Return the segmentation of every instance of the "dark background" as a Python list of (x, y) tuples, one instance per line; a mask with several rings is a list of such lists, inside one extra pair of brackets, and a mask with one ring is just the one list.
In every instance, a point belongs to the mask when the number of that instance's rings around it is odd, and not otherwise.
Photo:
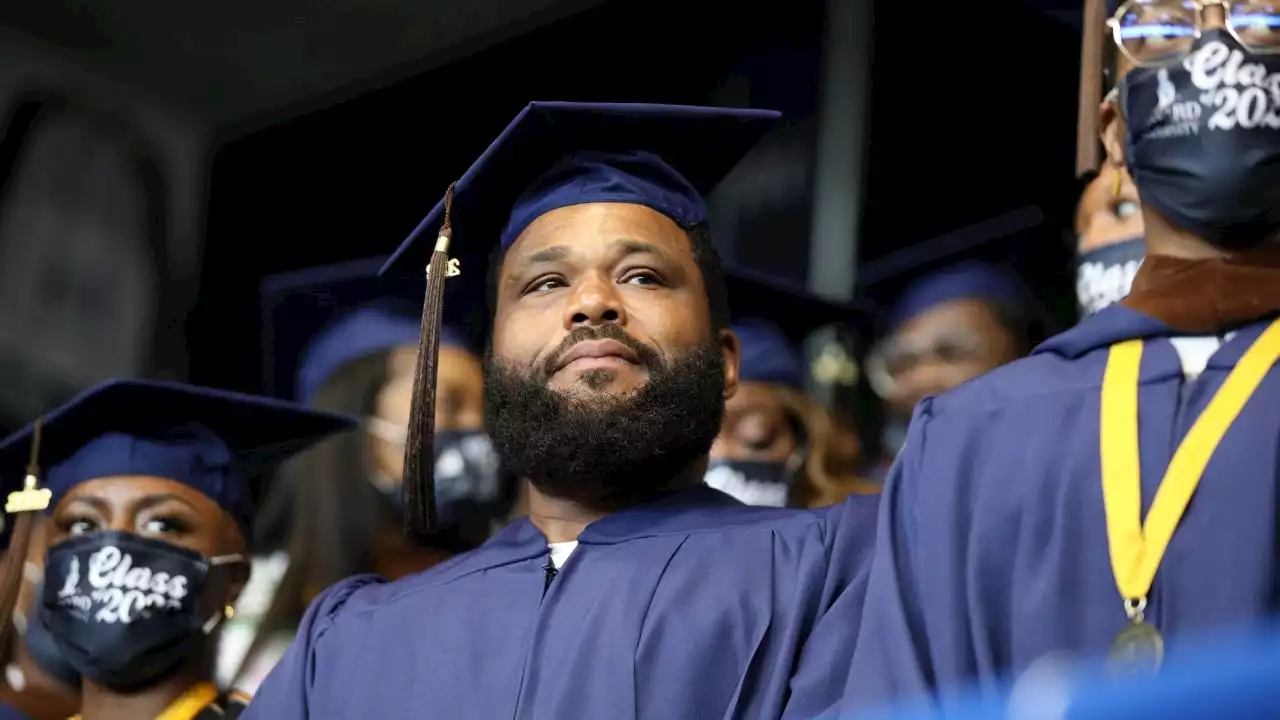
[[(497, 133), (530, 100), (639, 101), (702, 104), (716, 101), (781, 109), (787, 113), (790, 143), (813, 154), (822, 40), (822, 3), (803, 0), (753, 9), (720, 0), (613, 2), (418, 77), (222, 145), (213, 162), (207, 246), (199, 302), (189, 321), (192, 383), (254, 390), (260, 388), (256, 287), (263, 274), (390, 252)], [(1039, 228), (978, 245), (976, 253), (1014, 263), (1059, 311), (1070, 307), (1070, 255), (1061, 239), (1061, 211), (1071, 200), (1079, 32), (1020, 2), (914, 3), (877, 2), (868, 161), (860, 262), (869, 263), (960, 227), (1024, 206), (1042, 207), (1048, 220)], [(735, 237), (719, 239), (738, 261), (798, 281), (805, 278), (811, 185), (804, 185), (786, 204), (761, 216), (748, 207), (734, 210), (750, 219)], [(886, 303), (906, 279), (955, 257), (913, 260), (911, 270), (860, 289), (868, 297)]]

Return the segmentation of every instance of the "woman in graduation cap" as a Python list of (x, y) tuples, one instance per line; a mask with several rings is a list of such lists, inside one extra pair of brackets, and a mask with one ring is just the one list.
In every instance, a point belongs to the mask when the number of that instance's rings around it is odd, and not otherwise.
[(511, 493), (499, 482), (496, 459), (483, 427), (481, 348), (483, 333), (482, 305), (464, 297), (449, 305), (453, 312), (441, 335), (435, 446), (441, 523), (428, 538), (409, 537), (404, 531), (401, 480), (421, 319), (422, 278), (396, 281), (375, 276), (385, 257), (303, 270), (269, 278), (263, 285), (268, 380), (274, 393), (294, 398), (314, 407), (363, 417), (363, 427), (328, 439), (284, 465), (282, 478), (268, 504), (271, 519), (262, 523), (260, 539), (282, 569), (246, 590), (247, 613), (240, 613), (226, 634), (220, 659), (222, 677), (245, 689), (255, 689), (288, 646), (307, 606), (316, 593), (345, 578), (367, 572), (393, 579), (416, 573), (483, 542), (508, 508)]
[(201, 720), (238, 715), (247, 699), (213, 684), (213, 663), (217, 632), (233, 609), (249, 573), (246, 557), (255, 511), (255, 482), (278, 461), (329, 434), (351, 426), (354, 420), (279, 401), (174, 383), (136, 380), (107, 382), (89, 390), (0, 443), (0, 476), (9, 492), (5, 510), (15, 527), (13, 544), (4, 566), (4, 621), (11, 617), (34, 528), (31, 512), (48, 511), (51, 517), (43, 587), (36, 611), (27, 615), (28, 635), (36, 624), (52, 639), (58, 653), (81, 676), (83, 720), (133, 720), (152, 717)]
[[(877, 491), (876, 486), (857, 478), (858, 453), (849, 454), (840, 439), (853, 433), (841, 420), (805, 393), (806, 366), (797, 342), (825, 324), (866, 322), (868, 314), (856, 308), (822, 300), (737, 267), (726, 272), (731, 311), (738, 319), (730, 326), (740, 343), (739, 384), (736, 394), (727, 401), (720, 433), (711, 449), (706, 483), (746, 503), (760, 505), (814, 507), (836, 504), (852, 493)], [(787, 336), (780, 324), (792, 329), (796, 339)]]

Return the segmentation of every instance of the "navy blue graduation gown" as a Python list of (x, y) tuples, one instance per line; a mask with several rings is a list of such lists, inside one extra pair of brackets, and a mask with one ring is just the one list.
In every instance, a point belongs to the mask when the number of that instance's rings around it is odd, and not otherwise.
[(25, 714), (17, 708), (6, 702), (0, 702), (0, 720), (29, 720)]
[[(1080, 657), (1103, 656), (1127, 622), (1110, 564), (1100, 477), (1099, 395), (1110, 344), (1132, 338), (1148, 338), (1140, 369), (1139, 432), (1144, 517), (1175, 449), (1237, 361), (1268, 323), (1248, 325), (1218, 349), (1200, 376), (1188, 382), (1169, 338), (1177, 333), (1149, 317), (1117, 305), (1043, 344), (1030, 356), (917, 406), (906, 445), (886, 484), (861, 634), (846, 689), (845, 710), (876, 705), (896, 698), (933, 696), (945, 708), (947, 691), (976, 683), (978, 691), (995, 697), (1002, 683), (1050, 654)], [(1254, 622), (1276, 609), (1277, 468), (1280, 451), (1280, 370), (1273, 368), (1218, 446), (1165, 554), (1151, 590), (1146, 618), (1165, 635), (1172, 660), (1179, 635)]]
[[(513, 523), (482, 547), (419, 575), (391, 583), (366, 576), (343, 581), (320, 596), (306, 614), (293, 647), (259, 689), (245, 717), (254, 720), (397, 718), (572, 720), (705, 720), (717, 718), (811, 718), (839, 699), (856, 637), (874, 533), (876, 496), (858, 496), (843, 505), (814, 512), (747, 506), (704, 486), (666, 500), (619, 512), (587, 526), (574, 552), (548, 587), (546, 538), (525, 518)], [(815, 626), (834, 608), (844, 623), (825, 623), (822, 637), (810, 637)]]

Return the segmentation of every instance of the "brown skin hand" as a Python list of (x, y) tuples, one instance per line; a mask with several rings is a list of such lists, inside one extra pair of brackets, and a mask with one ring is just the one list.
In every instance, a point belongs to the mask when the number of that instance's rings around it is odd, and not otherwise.
[[(590, 203), (551, 210), (529, 225), (506, 253), (500, 272), (493, 330), (493, 352), (496, 359), (524, 369), (540, 368), (574, 327), (615, 324), (668, 360), (677, 359), (712, 336), (706, 289), (687, 233), (667, 217), (644, 206), (619, 203)], [(641, 389), (649, 376), (645, 367), (615, 358), (579, 360), (555, 372), (548, 380), (549, 388), (565, 395), (587, 397), (605, 394), (620, 400)], [(530, 518), (551, 543), (576, 539), (585, 526), (609, 511), (549, 496), (526, 483)], [(725, 329), (716, 335), (725, 358), (725, 399), (732, 398), (738, 387), (738, 340)], [(673, 488), (701, 483), (707, 460), (703, 458), (672, 483)], [(583, 373), (603, 368), (612, 371), (608, 382), (588, 385), (580, 380)]]
[[(209, 556), (246, 554), (246, 541), (235, 519), (210, 498), (186, 484), (153, 476), (114, 476), (81, 483), (68, 492), (54, 509), (50, 545), (82, 534), (108, 530), (123, 531), (159, 540)], [(212, 681), (216, 643), (210, 641), (203, 652), (148, 688), (131, 694), (120, 694), (87, 680), (83, 681), (82, 716), (84, 720), (127, 720), (156, 716), (196, 683)], [(200, 600), (201, 615), (210, 618), (225, 606), (234, 605), (249, 578), (248, 564), (229, 566), (227, 573), (213, 572)]]

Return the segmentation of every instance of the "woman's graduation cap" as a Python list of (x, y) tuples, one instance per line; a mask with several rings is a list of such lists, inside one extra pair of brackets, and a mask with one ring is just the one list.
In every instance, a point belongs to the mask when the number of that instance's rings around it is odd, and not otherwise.
[[(834, 324), (846, 324), (861, 330), (871, 322), (872, 313), (868, 307), (825, 300), (794, 286), (746, 268), (726, 268), (726, 284), (733, 329), (741, 344), (740, 380), (779, 384), (803, 390), (808, 374), (801, 347), (805, 340), (817, 329)], [(851, 375), (850, 384), (856, 379), (856, 363), (846, 356), (847, 367), (833, 368), (832, 376), (844, 379)]]
[[(260, 286), (263, 315), (264, 384), (267, 394), (310, 404), (320, 386), (344, 365), (360, 358), (402, 346), (418, 346), (424, 282), (421, 277), (378, 277), (378, 271), (387, 258), (377, 257), (284, 273), (267, 277)], [(448, 286), (450, 312), (442, 328), (441, 343), (479, 355), (483, 352), (485, 322), (480, 292), (471, 293), (477, 297), (452, 297), (473, 286), (457, 283)]]
[(422, 313), (420, 354), (406, 455), (404, 482), (408, 523), (415, 534), (428, 534), (435, 518), (432, 460), (435, 380), (445, 276), (460, 274), (459, 263), (448, 256), (455, 234), (464, 257), (484, 256), (495, 244), (506, 250), (533, 220), (551, 210), (578, 204), (604, 202), (637, 204), (652, 208), (686, 228), (708, 221), (704, 197), (773, 126), (781, 115), (771, 111), (661, 105), (536, 102), (525, 107), (416, 228), (385, 265), (382, 272), (427, 272), (427, 292)]
[(187, 484), (213, 499), (238, 522), (248, 538), (254, 510), (254, 483), (278, 462), (327, 435), (354, 426), (354, 418), (313, 410), (285, 401), (171, 382), (142, 380), (112, 380), (88, 390), (0, 442), (0, 474), (7, 497), (7, 514), (50, 509), (63, 494), (81, 483), (98, 478), (125, 475), (157, 476)]

